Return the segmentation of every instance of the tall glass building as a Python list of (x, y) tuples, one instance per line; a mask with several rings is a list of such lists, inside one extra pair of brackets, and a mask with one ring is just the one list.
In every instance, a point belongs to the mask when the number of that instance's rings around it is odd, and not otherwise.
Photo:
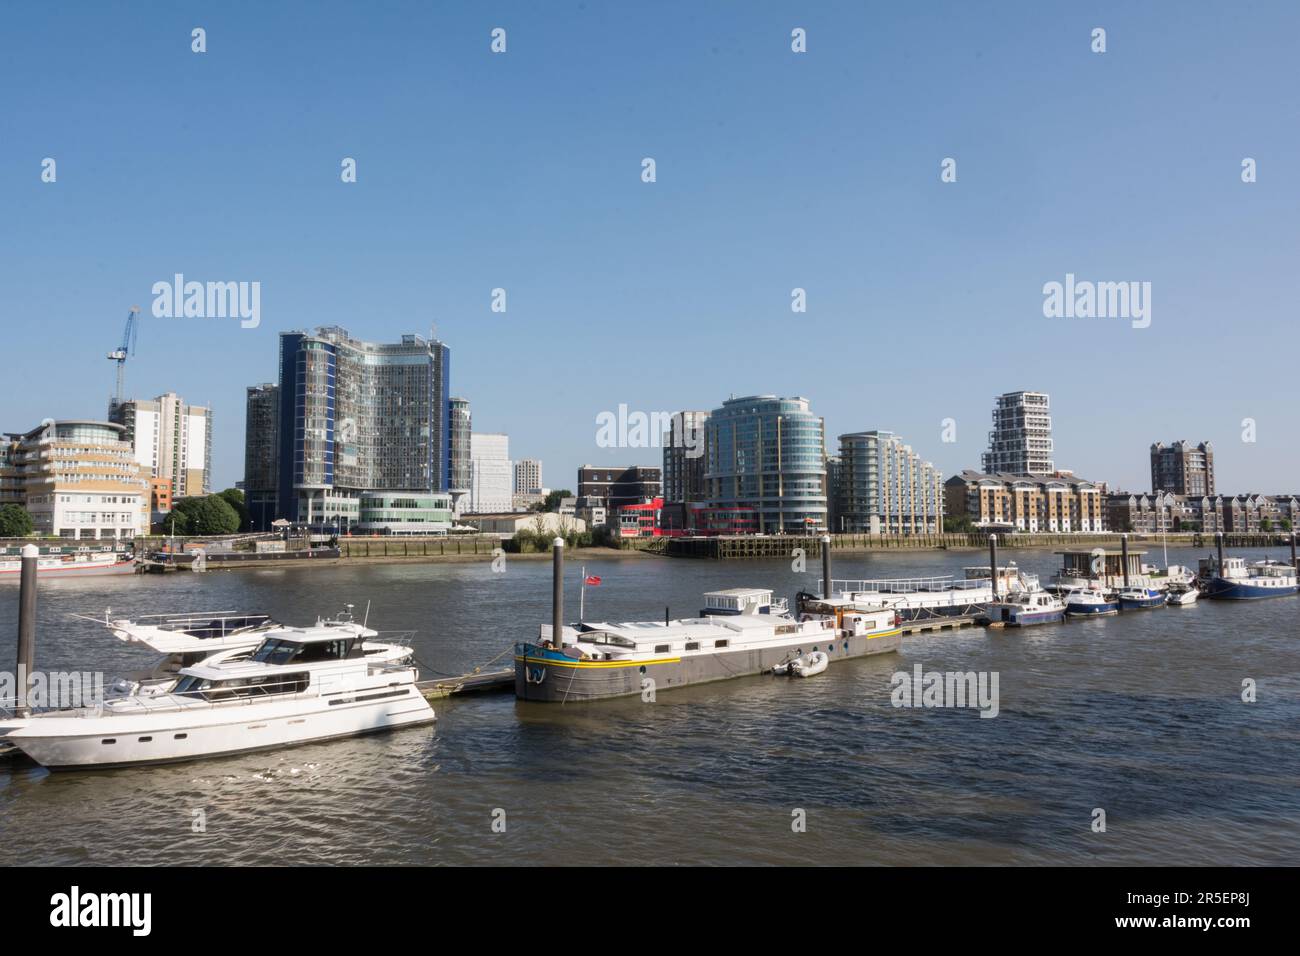
[(470, 404), (466, 398), (454, 397), (450, 399), (449, 435), (450, 447), (448, 489), (451, 493), (454, 511), (458, 515), (464, 512), (468, 504), (469, 491), (471, 487), (471, 450), (472, 420)]
[(345, 530), (358, 521), (361, 493), (386, 491), (447, 492), (450, 467), (449, 347), (410, 333), (394, 344), (358, 341), (340, 327), (327, 327), (312, 333), (297, 331), (280, 334), (278, 509), (289, 520)]
[(750, 508), (757, 514), (758, 530), (765, 533), (809, 533), (827, 528), (827, 500), (823, 420), (811, 413), (808, 400), (765, 395), (729, 399), (711, 413), (705, 425), (706, 465), (705, 479), (710, 505), (716, 508)]

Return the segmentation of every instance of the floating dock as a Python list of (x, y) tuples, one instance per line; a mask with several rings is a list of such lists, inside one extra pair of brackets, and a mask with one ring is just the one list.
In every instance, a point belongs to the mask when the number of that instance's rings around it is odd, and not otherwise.
[(427, 700), (439, 699), (462, 693), (502, 692), (514, 689), (514, 667), (497, 670), (466, 674), (461, 676), (420, 681), (416, 685)]
[(955, 630), (976, 625), (981, 616), (973, 615), (952, 616), (923, 619), (902, 623), (901, 628), (904, 636), (940, 631)]

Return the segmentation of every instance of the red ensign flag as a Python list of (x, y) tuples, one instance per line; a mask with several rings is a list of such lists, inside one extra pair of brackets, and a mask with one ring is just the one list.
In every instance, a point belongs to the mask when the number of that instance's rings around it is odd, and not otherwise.
[(598, 576), (592, 575), (586, 577), (584, 584), (592, 586), (597, 586), (601, 584), (601, 578)]

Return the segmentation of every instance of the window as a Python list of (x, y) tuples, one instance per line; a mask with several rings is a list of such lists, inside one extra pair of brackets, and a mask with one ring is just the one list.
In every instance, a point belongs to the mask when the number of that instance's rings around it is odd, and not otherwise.
[(714, 641), (714, 648), (720, 648), (727, 647), (730, 642), (726, 639), (723, 639)]
[(685, 650), (689, 651), (698, 650), (699, 648), (699, 642), (687, 642), (685, 645)]
[(667, 644), (660, 645), (655, 645), (655, 653), (667, 653), (671, 651), (671, 646)]

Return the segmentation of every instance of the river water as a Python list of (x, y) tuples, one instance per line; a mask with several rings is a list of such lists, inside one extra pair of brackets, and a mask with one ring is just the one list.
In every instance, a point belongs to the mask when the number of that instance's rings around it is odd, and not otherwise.
[[(1300, 855), (1300, 598), (1249, 603), (1211, 602), (1015, 631), (973, 628), (905, 639), (900, 653), (840, 663), (808, 681), (755, 677), (659, 693), (654, 704), (635, 699), (576, 705), (524, 704), (505, 693), (435, 702), (439, 722), (390, 734), (157, 768), (52, 774), (28, 763), (0, 762), (0, 852), (9, 864), (940, 864), (1293, 864)], [(416, 655), (433, 670), (456, 675), (492, 658), (549, 619), (550, 562), (514, 559), (498, 574), (487, 563), (343, 566), (41, 582), (37, 659), (39, 669), (120, 672), (148, 665), (155, 655), (127, 647), (72, 613), (140, 614), (202, 610), (267, 611), (288, 623), (309, 623), (351, 601), (380, 629), (416, 629)], [(770, 587), (783, 597), (817, 584), (818, 562), (795, 574), (788, 562), (725, 562), (615, 558), (585, 562), (605, 583), (587, 591), (587, 620), (659, 619), (695, 613), (706, 590), (738, 586)], [(926, 670), (997, 672), (1000, 713), (990, 720), (972, 709), (908, 709), (891, 706), (891, 676), (921, 663)], [(969, 552), (838, 557), (836, 578), (947, 574), (987, 558)], [(0, 585), (0, 660), (13, 667), (18, 587)], [(1059, 560), (1046, 550), (1003, 554), (1047, 579)], [(579, 568), (570, 562), (569, 610), (574, 611)], [(1171, 549), (1170, 561), (1193, 565), (1199, 554)], [(1258, 702), (1241, 701), (1245, 679), (1256, 681)], [(1093, 832), (1096, 808), (1105, 811), (1106, 832)]]

